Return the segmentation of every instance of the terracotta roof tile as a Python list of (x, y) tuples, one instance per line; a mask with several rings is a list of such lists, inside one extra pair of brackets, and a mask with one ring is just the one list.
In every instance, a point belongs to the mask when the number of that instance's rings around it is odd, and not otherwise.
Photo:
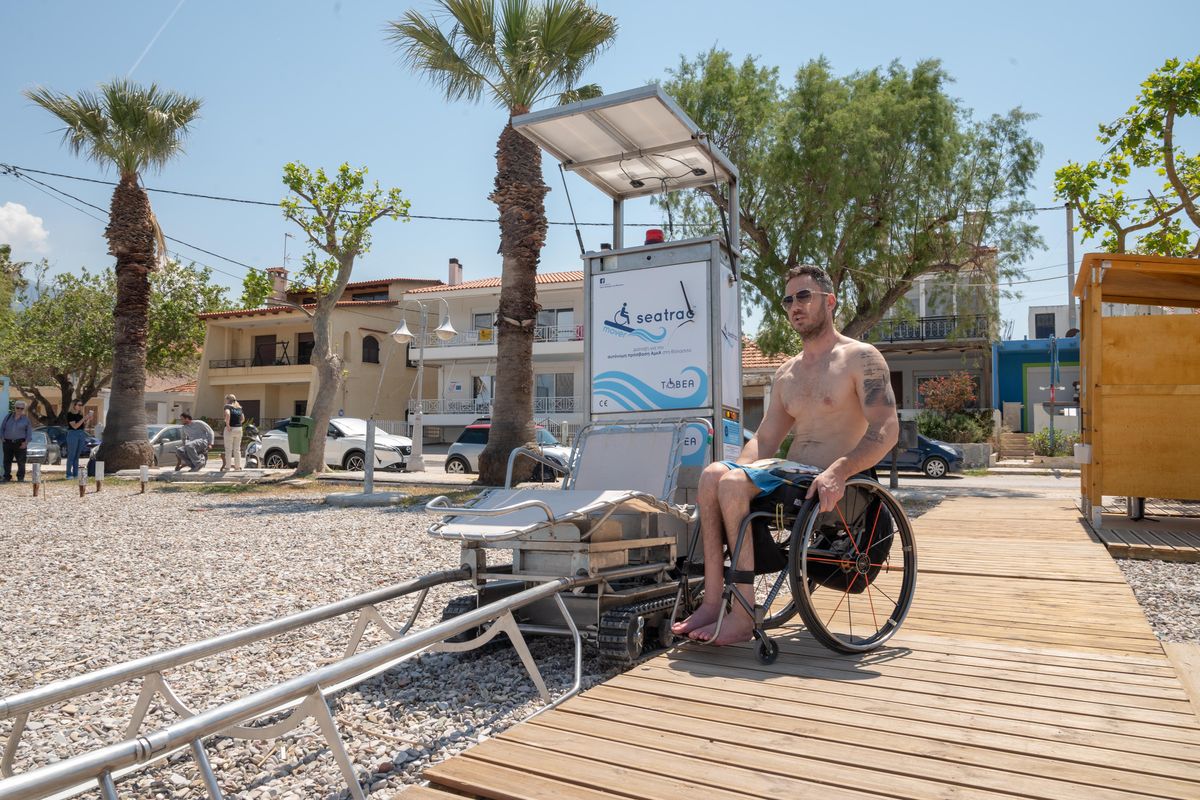
[[(451, 286), (446, 285), (426, 287), (410, 290), (408, 294), (444, 292), (473, 289), (496, 288), (501, 287), (501, 278), (497, 276), (466, 282)], [(540, 273), (536, 275), (535, 281), (537, 285), (541, 285), (576, 282), (582, 282), (584, 276), (582, 271), (569, 271), (553, 273)]]
[(359, 281), (348, 283), (345, 288), (350, 289), (371, 286), (389, 284), (403, 281), (442, 284), (440, 280), (429, 278), (405, 277), (393, 277)]
[[(287, 306), (266, 306), (258, 308), (203, 313), (196, 315), (200, 319), (217, 319), (237, 317), (274, 315), (282, 313), (289, 313), (297, 309)], [(393, 300), (382, 300), (378, 301), (338, 301), (335, 307), (395, 306), (399, 301)], [(314, 309), (316, 304), (304, 304), (304, 309)]]
[(192, 381), (163, 390), (166, 392), (173, 393), (194, 393), (197, 388), (197, 380), (192, 380)]
[(766, 356), (752, 339), (743, 337), (742, 366), (743, 370), (775, 370), (792, 357), (785, 353), (778, 354), (774, 356)]

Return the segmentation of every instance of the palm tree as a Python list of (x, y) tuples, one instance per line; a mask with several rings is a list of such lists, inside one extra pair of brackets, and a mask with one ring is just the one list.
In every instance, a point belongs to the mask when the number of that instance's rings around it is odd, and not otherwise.
[(490, 199), (499, 207), (502, 266), (502, 280), (498, 314), (498, 369), (491, 433), (480, 463), (480, 482), (492, 485), (502, 483), (509, 451), (534, 439), (532, 395), (532, 351), (537, 305), (535, 276), (547, 229), (543, 199), (549, 188), (543, 183), (540, 149), (512, 128), (511, 117), (531, 111), (537, 104), (550, 100), (566, 103), (600, 95), (599, 86), (577, 84), (585, 70), (615, 38), (617, 21), (581, 0), (501, 0), (437, 0), (438, 12), (431, 18), (410, 10), (401, 21), (390, 23), (389, 37), (408, 65), (442, 89), (447, 99), (478, 102), (485, 94), (511, 116), (498, 139), (495, 187)]
[(160, 169), (182, 150), (182, 142), (201, 105), (201, 100), (151, 86), (145, 87), (121, 78), (100, 86), (97, 92), (81, 92), (76, 98), (41, 87), (24, 92), (25, 96), (60, 119), (65, 125), (63, 140), (74, 155), (82, 154), (101, 165), (115, 167), (120, 178), (111, 198), (109, 222), (105, 230), (109, 253), (116, 258), (116, 301), (114, 312), (114, 354), (110, 402), (99, 457), (111, 471), (152, 463), (152, 452), (148, 442), (144, 399), (150, 286), (148, 275), (165, 255), (165, 243), (147, 194), (139, 182), (141, 172), (148, 168)]

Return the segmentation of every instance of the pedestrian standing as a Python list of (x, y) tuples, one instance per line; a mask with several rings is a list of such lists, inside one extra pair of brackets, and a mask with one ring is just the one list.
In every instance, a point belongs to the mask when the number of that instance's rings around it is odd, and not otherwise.
[(242, 455), (241, 446), (245, 416), (242, 408), (235, 395), (231, 393), (225, 396), (224, 415), (225, 420), (224, 437), (224, 460), (222, 471), (230, 467), (235, 470), (242, 470)]
[(68, 430), (66, 436), (67, 449), (66, 478), (77, 478), (79, 473), (79, 466), (78, 461), (87, 438), (86, 428), (92, 419), (92, 411), (88, 410), (85, 415), (82, 401), (77, 400), (72, 403), (71, 409), (66, 416)]
[(26, 402), (19, 399), (14, 405), (14, 410), (0, 421), (0, 437), (3, 441), (3, 482), (12, 481), (12, 466), (14, 459), (17, 464), (17, 480), (22, 483), (25, 479), (27, 447), (33, 433), (31, 423), (26, 414)]

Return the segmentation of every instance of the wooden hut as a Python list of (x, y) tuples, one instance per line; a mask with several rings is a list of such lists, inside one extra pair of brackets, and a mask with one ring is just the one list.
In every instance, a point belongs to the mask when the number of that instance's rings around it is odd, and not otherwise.
[[(1104, 496), (1128, 496), (1135, 504), (1148, 497), (1200, 501), (1200, 314), (1185, 309), (1200, 309), (1200, 260), (1098, 253), (1084, 256), (1073, 293), (1081, 300), (1081, 382), (1082, 444), (1077, 453), (1081, 462), (1081, 509), (1099, 529)], [(1104, 316), (1104, 305), (1111, 303), (1157, 306), (1185, 312), (1156, 315)]]

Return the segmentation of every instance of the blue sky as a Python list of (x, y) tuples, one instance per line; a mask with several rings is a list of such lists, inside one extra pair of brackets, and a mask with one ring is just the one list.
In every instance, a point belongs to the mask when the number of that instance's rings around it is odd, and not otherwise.
[[(206, 101), (181, 158), (144, 180), (151, 187), (269, 201), (282, 198), (281, 167), (291, 159), (331, 169), (344, 161), (370, 167), (370, 177), (403, 190), (415, 214), (493, 218), (495, 207), (487, 200), (494, 174), (494, 148), (505, 117), (491, 105), (448, 104), (434, 88), (404, 68), (383, 36), (386, 21), (399, 18), (410, 4), (354, 0), (316, 2), (273, 0), (107, 0), (103, 3), (44, 1), (0, 4), (6, 54), (0, 80), (0, 163), (93, 178), (113, 177), (64, 149), (53, 118), (21, 97), (21, 91), (38, 84), (73, 93), (134, 70), (131, 77), (201, 97)], [(611, 92), (665, 77), (667, 68), (714, 45), (779, 66), (785, 79), (800, 65), (823, 54), (842, 73), (889, 63), (939, 57), (956, 81), (951, 91), (980, 117), (1019, 106), (1041, 115), (1030, 130), (1046, 149), (1031, 201), (1051, 205), (1053, 169), (1067, 161), (1097, 157), (1096, 123), (1113, 119), (1131, 103), (1140, 82), (1169, 56), (1194, 57), (1200, 4), (1169, 2), (1170, 13), (1130, 13), (1128, 3), (1068, 2), (977, 4), (957, 2), (855, 3), (604, 0), (597, 5), (618, 18), (619, 38), (587, 77)], [(467, 280), (499, 274), (498, 232), (494, 224), (419, 221), (377, 224), (373, 250), (356, 264), (355, 280), (398, 275), (445, 279), (448, 257), (462, 260)], [(0, 239), (10, 239), (18, 259), (48, 258), (56, 271), (109, 265), (101, 223), (12, 177), (0, 176)], [(154, 208), (167, 235), (257, 268), (282, 263), (285, 233), (294, 229), (275, 209), (153, 194)], [(1031, 279), (1065, 275), (1066, 221), (1058, 211), (1038, 215), (1048, 249), (1034, 254), (1025, 265)], [(1066, 278), (1020, 286), (1025, 297), (1002, 305), (1018, 339), (1026, 333), (1026, 306), (1065, 302)], [(541, 270), (579, 270), (578, 249), (570, 227), (552, 226)], [(604, 222), (611, 214), (606, 199), (582, 181), (567, 178), (579, 220)], [(212, 267), (236, 298), (245, 268), (176, 244), (177, 253)], [(88, 202), (107, 209), (110, 187), (33, 175)], [(553, 162), (547, 164), (549, 219), (568, 220), (570, 215)], [(643, 203), (628, 210), (627, 220), (656, 222), (660, 215)], [(589, 250), (610, 237), (601, 228), (584, 229)], [(298, 240), (291, 241), (291, 267), (298, 265)], [(1076, 259), (1090, 248), (1077, 240)]]

